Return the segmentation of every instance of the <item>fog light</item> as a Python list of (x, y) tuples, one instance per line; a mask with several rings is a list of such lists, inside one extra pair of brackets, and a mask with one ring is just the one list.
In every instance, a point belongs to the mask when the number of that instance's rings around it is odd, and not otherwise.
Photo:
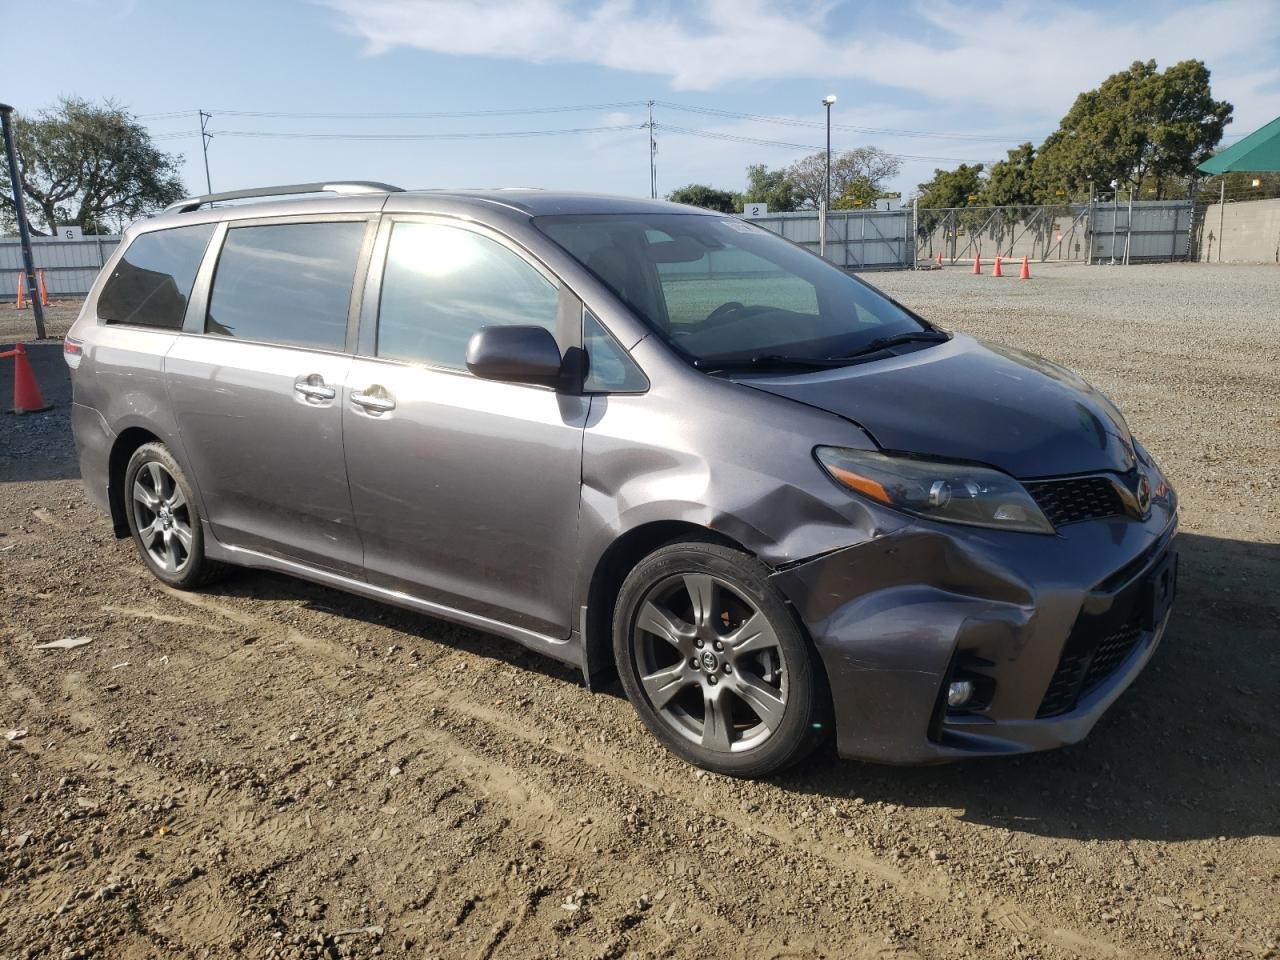
[(948, 690), (947, 701), (949, 707), (962, 707), (973, 699), (975, 691), (974, 682), (965, 680), (950, 683)]

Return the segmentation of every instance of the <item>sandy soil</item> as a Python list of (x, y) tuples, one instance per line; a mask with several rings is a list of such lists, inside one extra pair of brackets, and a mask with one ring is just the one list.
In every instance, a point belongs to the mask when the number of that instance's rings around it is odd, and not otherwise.
[[(0, 956), (11, 957), (795, 957), (1237, 958), (1277, 956), (1280, 920), (1280, 530), (1278, 517), (1280, 272), (1265, 268), (1140, 267), (1046, 270), (1028, 285), (943, 271), (871, 278), (943, 324), (1032, 349), (1076, 367), (1117, 401), (1179, 486), (1184, 501), (1182, 592), (1170, 631), (1151, 666), (1082, 745), (1047, 755), (905, 770), (838, 761), (829, 750), (773, 782), (743, 783), (695, 771), (661, 751), (618, 694), (589, 695), (571, 672), (497, 639), (282, 577), (243, 573), (201, 594), (164, 590), (82, 497), (66, 421), (66, 383), (55, 346), (37, 348), (37, 373), (57, 408), (51, 414), (0, 419), (0, 686), (0, 924)], [(93, 641), (72, 651), (40, 651), (35, 644), (80, 635)]]

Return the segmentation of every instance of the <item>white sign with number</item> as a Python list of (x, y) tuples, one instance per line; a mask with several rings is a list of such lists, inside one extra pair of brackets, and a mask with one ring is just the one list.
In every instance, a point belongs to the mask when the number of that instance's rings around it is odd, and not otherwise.
[(744, 205), (744, 217), (749, 218), (757, 218), (766, 216), (768, 212), (767, 204), (763, 203), (748, 203)]
[(83, 238), (82, 229), (80, 225), (59, 225), (57, 235), (58, 239), (71, 240), (79, 240)]

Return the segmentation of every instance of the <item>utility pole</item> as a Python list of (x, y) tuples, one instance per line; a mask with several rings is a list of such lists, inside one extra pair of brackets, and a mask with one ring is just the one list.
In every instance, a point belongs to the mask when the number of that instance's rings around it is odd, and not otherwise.
[(648, 120), (646, 124), (649, 134), (649, 155), (650, 177), (651, 199), (657, 199), (656, 162), (656, 152), (657, 148), (655, 136), (655, 126), (653, 116), (654, 101), (650, 99), (647, 103), (648, 111)]
[(212, 194), (208, 154), (208, 148), (209, 142), (213, 139), (213, 135), (207, 131), (207, 122), (212, 118), (212, 114), (199, 109), (198, 113), (202, 142), (202, 146), (204, 165), (206, 176), (206, 181), (207, 193)]
[(3, 129), (3, 140), (12, 187), (15, 216), (19, 234), (24, 267), (23, 278), (34, 313), (36, 337), (43, 340), (46, 336), (43, 307), (38, 288), (29, 227), (26, 212), (11, 123), (12, 106), (0, 102), (0, 125)]

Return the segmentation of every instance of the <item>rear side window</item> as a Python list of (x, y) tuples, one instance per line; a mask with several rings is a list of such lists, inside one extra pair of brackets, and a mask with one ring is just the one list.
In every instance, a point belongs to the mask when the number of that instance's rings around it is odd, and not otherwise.
[(205, 327), (207, 334), (278, 344), (341, 351), (345, 346), (348, 314), (356, 265), (366, 226), (364, 221), (299, 223), (229, 228), (214, 275)]
[(97, 304), (97, 315), (107, 323), (177, 330), (181, 328), (194, 280), (215, 225), (201, 224), (140, 234), (127, 248), (104, 287)]
[(382, 285), (378, 324), (377, 356), (464, 370), (466, 348), (471, 335), (485, 325), (539, 325), (555, 333), (559, 302), (558, 288), (523, 258), (498, 242), (465, 229), (428, 223), (401, 222), (393, 226)]

